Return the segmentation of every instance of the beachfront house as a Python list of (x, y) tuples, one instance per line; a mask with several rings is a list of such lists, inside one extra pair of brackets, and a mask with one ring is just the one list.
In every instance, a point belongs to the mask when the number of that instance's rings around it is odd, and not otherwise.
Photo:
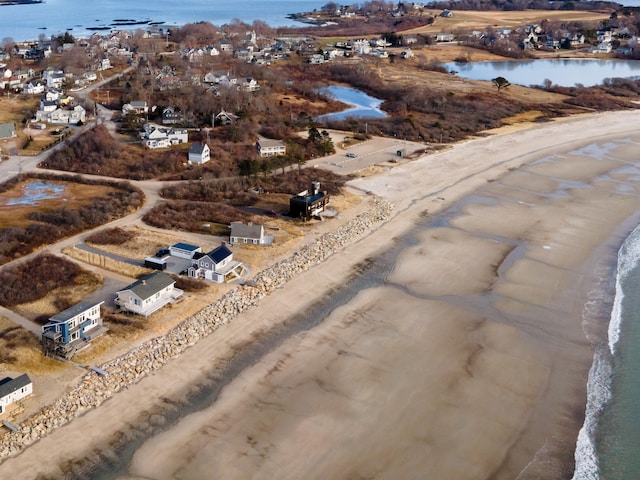
[(91, 302), (83, 301), (49, 318), (48, 322), (42, 327), (41, 341), (44, 354), (48, 356), (57, 356), (68, 359), (72, 357), (76, 352), (88, 346), (91, 340), (106, 332), (101, 315), (101, 306), (105, 301)]
[(15, 404), (24, 398), (33, 393), (32, 381), (26, 373), (15, 378), (8, 377), (8, 376), (0, 380), (0, 415), (7, 413), (11, 408)]
[(175, 288), (175, 281), (172, 277), (161, 271), (158, 271), (143, 277), (117, 292), (115, 302), (116, 306), (122, 310), (147, 317), (166, 305), (175, 301), (182, 295), (183, 291), (179, 289)]
[(318, 215), (326, 209), (326, 206), (329, 202), (329, 195), (325, 192), (320, 191), (320, 182), (313, 181), (310, 190), (305, 190), (290, 198), (290, 217), (297, 218), (304, 220), (309, 220), (313, 217)]
[(207, 253), (197, 253), (193, 258), (193, 264), (188, 270), (188, 276), (195, 278), (203, 278), (217, 283), (221, 283), (239, 278), (243, 271), (241, 263), (233, 260), (233, 253), (226, 245), (222, 244), (214, 249)]
[(264, 224), (254, 224), (250, 222), (246, 224), (242, 222), (231, 222), (230, 225), (231, 229), (230, 236), (230, 244), (270, 245), (273, 240), (273, 235), (265, 234)]

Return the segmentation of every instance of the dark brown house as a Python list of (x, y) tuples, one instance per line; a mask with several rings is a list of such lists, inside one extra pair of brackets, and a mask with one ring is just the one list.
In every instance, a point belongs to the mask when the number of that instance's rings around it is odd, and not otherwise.
[(312, 183), (311, 190), (305, 190), (290, 198), (290, 211), (289, 215), (294, 218), (299, 218), (304, 220), (308, 220), (324, 211), (329, 202), (329, 195), (325, 192), (320, 192), (320, 182), (314, 181)]

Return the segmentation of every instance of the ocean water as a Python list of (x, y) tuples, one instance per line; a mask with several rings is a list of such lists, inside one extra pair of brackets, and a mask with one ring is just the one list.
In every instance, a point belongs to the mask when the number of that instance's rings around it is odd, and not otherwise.
[[(180, 2), (165, 0), (144, 1), (140, 0), (97, 0), (90, 2), (83, 2), (75, 0), (48, 0), (40, 4), (0, 6), (0, 39), (11, 39), (15, 41), (36, 40), (42, 35), (46, 38), (70, 30), (75, 37), (86, 37), (92, 33), (87, 27), (107, 26), (117, 19), (126, 19), (140, 21), (164, 22), (164, 26), (177, 26), (200, 21), (207, 21), (219, 26), (237, 19), (249, 24), (256, 20), (262, 21), (273, 27), (293, 25), (303, 25), (286, 18), (288, 14), (309, 11), (320, 8), (324, 3), (313, 0), (284, 0), (262, 1), (237, 0), (233, 2), (218, 0), (184, 0)], [(145, 26), (129, 26), (120, 28), (137, 29)]]
[(608, 331), (608, 344), (597, 347), (589, 377), (587, 406), (585, 423), (580, 433), (576, 451), (576, 466), (574, 480), (615, 480), (640, 478), (640, 412), (640, 382), (638, 375), (640, 368), (640, 273), (640, 225), (626, 239), (618, 254), (617, 270), (615, 276), (615, 296)]

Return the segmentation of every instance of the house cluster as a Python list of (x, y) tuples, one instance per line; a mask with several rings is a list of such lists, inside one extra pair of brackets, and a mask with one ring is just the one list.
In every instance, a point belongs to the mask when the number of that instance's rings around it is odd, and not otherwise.
[(60, 90), (54, 88), (46, 92), (42, 97), (39, 104), (39, 108), (36, 112), (34, 118), (34, 122), (44, 122), (56, 125), (78, 125), (86, 122), (86, 110), (80, 105), (78, 105), (73, 97), (67, 96)]
[(172, 127), (168, 127), (151, 123), (145, 123), (139, 135), (144, 145), (148, 148), (154, 149), (161, 148), (166, 148), (175, 145), (188, 142), (188, 133), (187, 129)]
[(331, 47), (322, 51), (322, 53), (310, 53), (307, 57), (309, 63), (314, 64), (321, 64), (335, 59), (341, 57), (348, 57), (356, 55), (369, 55), (381, 58), (386, 58), (389, 56), (387, 48), (393, 45), (384, 38), (376, 38), (371, 39), (361, 38), (335, 42)]
[(204, 77), (204, 83), (209, 86), (209, 90), (218, 93), (220, 88), (231, 88), (247, 92), (254, 92), (260, 89), (259, 83), (251, 77), (238, 78), (232, 75), (227, 71), (213, 71), (205, 73)]
[(292, 50), (286, 42), (281, 40), (259, 37), (254, 30), (245, 33), (242, 38), (235, 37), (232, 42), (229, 38), (223, 39), (215, 45), (212, 44), (200, 47), (183, 49), (180, 53), (182, 57), (187, 59), (191, 62), (197, 63), (202, 62), (205, 57), (210, 56), (229, 55), (246, 62), (261, 65), (268, 65), (277, 60), (288, 57)]
[(0, 64), (0, 88), (10, 89), (30, 95), (41, 95), (39, 108), (35, 114), (34, 121), (60, 125), (78, 124), (86, 121), (86, 111), (82, 106), (77, 104), (74, 98), (65, 94), (63, 89), (67, 82), (72, 76), (65, 74), (61, 69), (54, 67), (48, 67), (38, 76), (34, 70), (30, 68), (14, 71), (6, 67), (6, 65)]
[[(79, 351), (87, 347), (92, 340), (105, 333), (107, 329), (103, 324), (101, 309), (104, 301), (83, 301), (49, 318), (48, 322), (42, 327), (41, 343), (44, 355), (69, 359)], [(163, 272), (154, 272), (117, 291), (114, 303), (121, 310), (145, 316), (150, 315), (164, 306), (179, 299), (183, 292), (175, 287), (175, 280)]]
[[(523, 27), (514, 29), (506, 27), (497, 28), (491, 32), (473, 31), (470, 37), (478, 39), (486, 45), (504, 39), (516, 41), (522, 49), (527, 50), (539, 49), (552, 50), (588, 47), (589, 42), (583, 33), (566, 29), (554, 31), (545, 31), (540, 24), (530, 24)], [(610, 53), (614, 51), (616, 44), (621, 44), (620, 48), (616, 49), (616, 53), (627, 54), (632, 53), (634, 45), (639, 44), (638, 40), (631, 36), (629, 30), (625, 28), (611, 28), (606, 30), (600, 30), (596, 32), (596, 41), (587, 50), (592, 53)]]
[(185, 273), (192, 278), (202, 278), (217, 283), (230, 282), (241, 278), (245, 272), (243, 264), (233, 259), (233, 253), (224, 243), (207, 252), (203, 252), (201, 247), (185, 243), (177, 243), (166, 249), (160, 250), (155, 257), (146, 257), (144, 266), (162, 271), (170, 268), (181, 273)]

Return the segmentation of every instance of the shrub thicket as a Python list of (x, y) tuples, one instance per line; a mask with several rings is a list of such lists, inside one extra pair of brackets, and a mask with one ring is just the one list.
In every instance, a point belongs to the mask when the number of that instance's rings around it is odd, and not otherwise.
[(129, 230), (125, 230), (116, 226), (115, 228), (104, 229), (91, 235), (86, 238), (87, 242), (99, 245), (119, 245), (133, 239), (137, 236), (136, 232)]
[(43, 297), (56, 288), (63, 286), (73, 286), (85, 272), (80, 266), (63, 258), (51, 254), (43, 253), (24, 263), (0, 270), (0, 306), (11, 307), (16, 305), (35, 301)]

